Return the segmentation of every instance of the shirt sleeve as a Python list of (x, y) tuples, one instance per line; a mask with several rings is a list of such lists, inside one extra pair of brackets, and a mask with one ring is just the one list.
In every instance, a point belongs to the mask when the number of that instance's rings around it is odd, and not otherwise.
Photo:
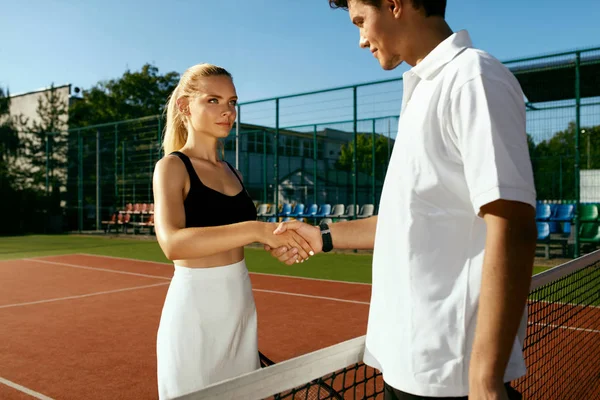
[(523, 202), (535, 206), (536, 195), (532, 167), (527, 140), (525, 106), (522, 91), (513, 84), (479, 75), (463, 84), (452, 94), (446, 109), (446, 120), (451, 142), (455, 144), (458, 160), (463, 166), (471, 200), (475, 213), (479, 216), (481, 206), (500, 199)]

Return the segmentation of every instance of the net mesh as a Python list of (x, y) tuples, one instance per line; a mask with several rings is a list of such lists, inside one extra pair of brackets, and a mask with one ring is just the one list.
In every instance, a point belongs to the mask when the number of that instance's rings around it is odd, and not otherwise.
[[(600, 399), (600, 250), (533, 276), (529, 299), (527, 333), (524, 345), (524, 353), (528, 370), (527, 375), (511, 383), (527, 399)], [(262, 369), (211, 386), (200, 391), (179, 398), (187, 400), (214, 399), (319, 399), (383, 399), (384, 384), (380, 372), (362, 363), (365, 336), (363, 336), (280, 363), (274, 363), (261, 354)]]
[(298, 400), (302, 399), (307, 400), (317, 399), (321, 400), (328, 399), (373, 399), (380, 398), (383, 393), (383, 381), (381, 377), (381, 373), (370, 367), (362, 363), (357, 363), (312, 381), (299, 387), (270, 396), (269, 399), (277, 400), (290, 399)]
[(530, 295), (528, 330), (524, 345), (524, 352), (528, 370), (527, 375), (515, 382), (515, 387), (528, 399), (600, 399), (600, 258), (596, 253), (553, 269), (534, 277), (534, 287)]

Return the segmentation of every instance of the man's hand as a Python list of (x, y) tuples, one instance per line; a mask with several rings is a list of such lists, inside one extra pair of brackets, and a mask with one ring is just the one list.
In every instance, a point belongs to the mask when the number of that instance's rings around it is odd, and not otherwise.
[(509, 400), (504, 384), (502, 382), (491, 384), (486, 384), (479, 382), (474, 382), (470, 384), (468, 399), (471, 400)]
[[(322, 240), (319, 227), (314, 226), (297, 221), (281, 222), (278, 227), (274, 230), (273, 234), (281, 234), (287, 231), (294, 231), (305, 239), (316, 254), (322, 251)], [(278, 259), (289, 266), (298, 261), (298, 255), (294, 248), (281, 247), (273, 249), (270, 246), (264, 245), (265, 250), (270, 251), (272, 256)]]

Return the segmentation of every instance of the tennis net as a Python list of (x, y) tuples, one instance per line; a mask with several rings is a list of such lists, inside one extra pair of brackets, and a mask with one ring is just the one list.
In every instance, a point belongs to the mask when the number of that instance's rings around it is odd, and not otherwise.
[[(524, 399), (585, 399), (600, 398), (600, 250), (548, 270), (533, 277), (528, 306), (528, 320), (524, 351), (528, 371), (526, 376), (514, 382), (513, 386), (522, 393)], [(362, 363), (366, 337), (362, 336), (261, 369), (208, 387), (198, 392), (180, 397), (181, 400), (220, 399), (320, 399), (383, 399), (383, 381), (380, 373)]]

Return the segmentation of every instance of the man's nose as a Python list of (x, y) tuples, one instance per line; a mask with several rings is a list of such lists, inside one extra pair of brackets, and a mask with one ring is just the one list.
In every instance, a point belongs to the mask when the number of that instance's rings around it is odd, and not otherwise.
[(360, 38), (359, 42), (359, 46), (362, 48), (368, 48), (370, 47), (370, 43), (369, 42), (365, 37), (361, 35)]

